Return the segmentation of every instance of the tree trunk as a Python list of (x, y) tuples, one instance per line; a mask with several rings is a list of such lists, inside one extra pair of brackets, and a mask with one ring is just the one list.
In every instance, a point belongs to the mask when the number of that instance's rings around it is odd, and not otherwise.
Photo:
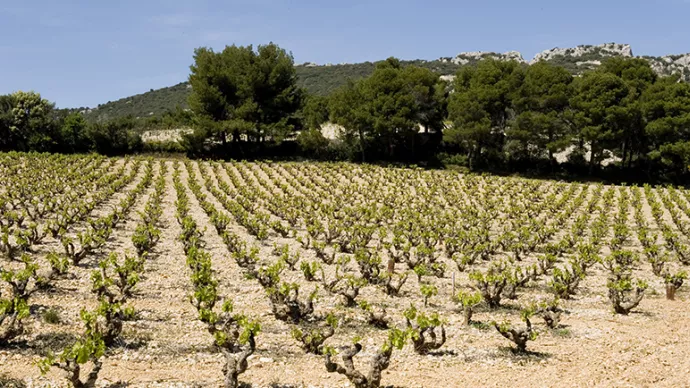
[(595, 149), (593, 145), (591, 146), (590, 147), (590, 151), (589, 170), (589, 174), (590, 176), (593, 175), (595, 164), (595, 163), (597, 159)]
[(625, 163), (628, 152), (628, 146), (627, 148), (628, 139), (624, 139), (622, 145), (621, 144), (622, 152), (622, 166), (625, 167)]
[(366, 162), (365, 153), (364, 142), (364, 138), (362, 130), (360, 129), (358, 132), (360, 140), (360, 149), (362, 156), (362, 162)]
[(666, 296), (667, 300), (675, 300), (676, 287), (672, 284), (666, 284)]
[(395, 260), (392, 258), (390, 258), (388, 262), (387, 269), (388, 274), (393, 274), (395, 271)]
[(467, 306), (467, 307), (464, 308), (463, 313), (464, 322), (465, 326), (469, 326), (471, 322), (472, 315), (473, 315), (472, 307)]

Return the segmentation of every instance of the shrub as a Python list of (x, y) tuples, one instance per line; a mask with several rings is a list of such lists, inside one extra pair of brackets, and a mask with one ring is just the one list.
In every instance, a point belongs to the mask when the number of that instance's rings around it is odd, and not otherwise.
[(269, 290), (276, 287), (280, 281), (280, 275), (285, 268), (285, 264), (282, 260), (277, 260), (273, 265), (267, 267), (263, 266), (257, 272), (255, 276), (263, 288)]
[(156, 245), (160, 238), (161, 232), (158, 228), (152, 225), (142, 223), (137, 226), (132, 237), (133, 246), (134, 245), (138, 255), (141, 256), (146, 252), (150, 252), (151, 248)]
[(536, 278), (537, 274), (537, 267), (534, 265), (524, 269), (520, 266), (516, 266), (511, 270), (507, 270), (506, 275), (508, 279), (506, 286), (503, 291), (503, 296), (511, 300), (517, 299), (517, 290), (522, 287), (525, 287), (530, 280)]
[(633, 266), (639, 261), (637, 253), (627, 250), (616, 250), (611, 252), (611, 254), (604, 259), (602, 263), (606, 269), (613, 273), (622, 269), (629, 269)]
[(540, 314), (544, 320), (548, 328), (554, 329), (558, 327), (560, 322), (561, 315), (563, 311), (559, 306), (559, 298), (555, 298), (549, 302), (543, 302), (539, 303), (536, 307), (536, 312)]
[(24, 269), (15, 271), (4, 269), (0, 269), (0, 277), (7, 285), (11, 291), (7, 296), (0, 295), (0, 346), (22, 334), (24, 330), (23, 321), (30, 315), (29, 302), (29, 296), (38, 289), (36, 286), (41, 284), (45, 281), (37, 275), (38, 265), (33, 262), (28, 255), (23, 254), (21, 258), (24, 264)]
[[(57, 356), (51, 353), (38, 364), (42, 374), (46, 373), (53, 367), (57, 367), (64, 370), (68, 373), (68, 379), (75, 388), (79, 388), (94, 387), (102, 366), (101, 358), (104, 354), (106, 346), (99, 328), (97, 321), (98, 314), (92, 313), (82, 310), (80, 314), (81, 318), (85, 325), (85, 331), (81, 338), (71, 346), (66, 348)], [(82, 366), (88, 362), (92, 362), (92, 368), (89, 372), (85, 382), (81, 381)]]
[(626, 315), (633, 309), (638, 306), (641, 301), (648, 286), (644, 281), (639, 280), (638, 279), (634, 285), (628, 274), (615, 279), (609, 280), (607, 284), (609, 291), (609, 298), (616, 313)]
[(185, 147), (177, 141), (171, 140), (165, 141), (149, 141), (143, 142), (142, 147), (142, 151), (146, 153), (169, 153), (173, 154), (180, 153), (185, 153), (186, 151)]
[(467, 155), (463, 154), (455, 154), (441, 153), (437, 156), (442, 164), (447, 167), (450, 166), (467, 167), (469, 166), (468, 159)]
[(316, 276), (321, 267), (320, 263), (316, 262), (311, 262), (311, 263), (302, 261), (300, 265), (300, 269), (304, 276), (306, 281), (317, 281)]
[(568, 268), (561, 269), (557, 268), (553, 268), (553, 278), (548, 284), (550, 288), (558, 297), (568, 299), (575, 294), (576, 290), (579, 285), (580, 280), (584, 278), (584, 274), (578, 265), (573, 264)]
[(58, 311), (54, 309), (46, 309), (42, 314), (43, 321), (49, 324), (59, 324), (61, 321), (61, 319)]
[(324, 137), (319, 129), (314, 128), (312, 129), (304, 130), (299, 133), (296, 139), (302, 153), (307, 157), (319, 159), (329, 156), (328, 147), (329, 149), (330, 140)]
[(501, 295), (507, 283), (508, 278), (504, 272), (495, 270), (491, 268), (486, 274), (476, 271), (470, 273), (470, 279), (474, 281), (477, 288), (481, 291), (482, 297), (487, 303), (490, 308), (496, 308), (500, 305)]
[(373, 326), (382, 329), (387, 329), (389, 325), (389, 320), (387, 316), (387, 312), (385, 308), (381, 306), (373, 305), (365, 301), (359, 302), (359, 307), (367, 313), (368, 319), (368, 323)]
[(338, 354), (333, 347), (329, 347), (324, 348), (326, 370), (330, 373), (336, 372), (340, 374), (345, 375), (355, 388), (376, 388), (380, 386), (383, 370), (387, 369), (394, 349), (401, 349), (404, 345), (408, 336), (407, 333), (397, 329), (391, 329), (387, 338), (382, 347), (379, 349), (370, 362), (369, 371), (366, 375), (356, 369), (354, 363), (353, 358), (362, 351), (362, 346), (357, 340), (353, 345), (343, 346), (341, 351), (342, 365), (333, 361), (333, 357)]
[(372, 252), (366, 249), (358, 249), (355, 253), (354, 258), (358, 265), (363, 278), (368, 282), (375, 285), (378, 281), (381, 273), (381, 263), (382, 261), (379, 255)]
[[(410, 308), (404, 311), (404, 315), (409, 335), (414, 347), (415, 352), (423, 355), (428, 353), (429, 351), (439, 349), (446, 341), (445, 323), (436, 312), (430, 315), (420, 312), (412, 305)], [(440, 329), (440, 338), (437, 334), (436, 329)]]
[(301, 328), (297, 327), (293, 328), (291, 333), (292, 337), (301, 342), (301, 345), (305, 352), (319, 355), (321, 352), (321, 345), (329, 338), (333, 336), (338, 325), (338, 320), (334, 315), (330, 314), (326, 317), (326, 328), (312, 327)]
[(424, 298), (424, 303), (425, 307), (428, 306), (428, 300), (432, 297), (438, 295), (438, 291), (437, 287), (431, 284), (423, 283), (421, 284), (420, 285), (420, 292)]
[(66, 274), (69, 268), (69, 260), (67, 256), (53, 252), (49, 252), (46, 256), (46, 260), (47, 260), (51, 268), (50, 278), (60, 277)]
[(396, 296), (400, 294), (400, 291), (406, 282), (409, 274), (409, 272), (398, 273), (382, 272), (381, 276), (383, 283), (385, 293), (390, 296)]
[(124, 262), (119, 265), (117, 253), (113, 253), (99, 264), (99, 270), (93, 271), (91, 276), (92, 286), (92, 292), (97, 295), (99, 302), (97, 313), (105, 321), (103, 327), (99, 326), (99, 334), (106, 346), (110, 346), (122, 332), (123, 322), (134, 314), (133, 308), (124, 306), (134, 287), (138, 283), (140, 273), (143, 269), (143, 259), (125, 256)]
[(133, 130), (135, 124), (132, 118), (121, 118), (119, 119), (101, 123), (94, 123), (89, 126), (87, 130), (88, 137), (92, 140), (95, 149), (98, 153), (108, 155), (120, 155), (132, 152), (137, 152), (141, 150), (143, 146), (140, 134)]
[(518, 352), (526, 352), (527, 341), (534, 341), (537, 337), (538, 333), (533, 329), (529, 318), (534, 314), (534, 311), (530, 309), (524, 309), (521, 313), (521, 319), (525, 322), (526, 326), (525, 328), (515, 328), (510, 322), (505, 321), (500, 324), (492, 322), (493, 325), (500, 334), (511, 341), (516, 345)]
[(463, 312), (464, 322), (466, 326), (470, 325), (473, 312), (473, 308), (479, 305), (482, 301), (482, 296), (480, 292), (472, 293), (468, 293), (463, 291), (459, 291), (455, 298), (460, 305)]
[(672, 275), (669, 273), (664, 274), (664, 280), (666, 287), (666, 296), (668, 300), (675, 300), (675, 295), (677, 290), (682, 286), (684, 282), (687, 278), (687, 272), (681, 271), (677, 273)]
[(312, 319), (314, 310), (313, 302), (317, 297), (318, 287), (303, 301), (299, 301), (299, 286), (294, 283), (283, 283), (278, 287), (270, 288), (267, 290), (273, 313), (276, 318), (283, 321), (289, 321), (293, 323), (298, 323), (302, 321)]

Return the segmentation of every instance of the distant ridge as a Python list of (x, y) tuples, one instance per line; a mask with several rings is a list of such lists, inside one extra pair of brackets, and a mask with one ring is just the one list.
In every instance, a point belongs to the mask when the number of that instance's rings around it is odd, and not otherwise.
[[(532, 64), (541, 60), (562, 66), (575, 75), (596, 68), (606, 58), (615, 56), (626, 57), (633, 57), (632, 49), (629, 44), (606, 43), (598, 45), (582, 45), (572, 48), (554, 48), (540, 52), (529, 62), (524, 59), (521, 53), (513, 50), (505, 53), (485, 52), (462, 52), (453, 57), (444, 57), (434, 60), (402, 60), (403, 65), (413, 64), (436, 72), (445, 79), (452, 79), (451, 75), (461, 67), (474, 64), (483, 59), (512, 60), (527, 64)], [(111, 119), (130, 115), (139, 118), (160, 115), (169, 110), (173, 110), (178, 106), (187, 108), (187, 98), (191, 89), (185, 81), (176, 85), (163, 88), (105, 103), (95, 107), (82, 110), (88, 119), (93, 120)], [(367, 76), (373, 72), (376, 63), (370, 62), (351, 64), (327, 64), (321, 65), (308, 62), (296, 66), (299, 86), (304, 87), (310, 94), (327, 95), (351, 79), (356, 80)], [(660, 57), (644, 56), (639, 57), (649, 61), (652, 68), (660, 75), (678, 74), (685, 82), (690, 82), (690, 53), (675, 55), (668, 55)]]

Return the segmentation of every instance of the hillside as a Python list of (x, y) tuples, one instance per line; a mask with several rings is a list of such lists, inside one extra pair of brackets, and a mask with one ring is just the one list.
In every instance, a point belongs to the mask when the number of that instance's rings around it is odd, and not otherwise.
[(169, 110), (174, 110), (176, 106), (187, 108), (187, 97), (190, 91), (190, 86), (187, 82), (183, 82), (176, 85), (159, 89), (152, 89), (148, 92), (101, 104), (94, 108), (83, 111), (87, 119), (98, 120), (104, 120), (127, 116), (140, 117), (155, 116), (160, 115)]
[[(92, 120), (102, 120), (130, 115), (134, 117), (144, 117), (161, 115), (168, 110), (174, 110), (176, 106), (186, 108), (190, 87), (186, 81), (176, 85), (159, 89), (109, 102), (90, 109), (84, 110), (86, 117)], [(370, 62), (356, 64), (316, 65), (308, 63), (296, 66), (298, 85), (306, 89), (308, 93), (318, 95), (327, 95), (346, 83), (348, 79), (356, 80), (367, 76), (373, 72), (376, 63)], [(454, 74), (462, 65), (445, 60), (426, 61), (422, 60), (413, 61), (403, 61), (404, 64), (413, 64), (417, 66), (428, 68), (442, 75)]]
[[(404, 64), (411, 64), (430, 69), (441, 75), (453, 75), (460, 67), (471, 65), (483, 59), (490, 58), (501, 60), (515, 60), (522, 63), (529, 64), (542, 60), (564, 67), (575, 75), (595, 68), (606, 58), (614, 56), (633, 57), (631, 46), (626, 44), (607, 43), (600, 45), (583, 45), (572, 48), (555, 48), (541, 52), (528, 63), (517, 50), (504, 53), (482, 52), (465, 52), (452, 57), (443, 57), (432, 61), (420, 60), (403, 61)], [(185, 82), (176, 85), (159, 89), (109, 102), (84, 111), (89, 120), (102, 120), (130, 115), (134, 117), (157, 116), (178, 106), (186, 108), (186, 101), (191, 87)], [(296, 65), (299, 86), (304, 87), (310, 94), (327, 95), (351, 79), (356, 80), (367, 76), (372, 73), (375, 65), (372, 61), (354, 64), (334, 64), (318, 65), (311, 63)], [(661, 57), (641, 56), (649, 61), (653, 69), (660, 75), (678, 74), (686, 81), (690, 81), (690, 53), (681, 55), (669, 55)]]

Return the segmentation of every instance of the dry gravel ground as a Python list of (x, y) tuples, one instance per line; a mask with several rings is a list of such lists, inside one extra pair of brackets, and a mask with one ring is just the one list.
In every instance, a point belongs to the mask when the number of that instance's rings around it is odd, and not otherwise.
[[(563, 304), (566, 311), (560, 329), (551, 331), (537, 317), (533, 319), (540, 333), (536, 341), (529, 343), (530, 354), (516, 355), (509, 348), (509, 343), (492, 328), (480, 325), (465, 327), (462, 323), (462, 315), (451, 300), (451, 270), (441, 279), (432, 279), (440, 294), (432, 298), (429, 310), (438, 311), (447, 321), (448, 342), (437, 353), (425, 356), (416, 355), (409, 345), (394, 353), (390, 366), (383, 374), (383, 385), (401, 387), (531, 386), (550, 387), (614, 386), (619, 387), (690, 387), (690, 305), (685, 287), (680, 290), (675, 301), (665, 301), (662, 281), (652, 276), (649, 264), (640, 265), (639, 275), (650, 281), (651, 288), (638, 308), (628, 316), (612, 314), (608, 300), (605, 269), (597, 266), (583, 282), (577, 296)], [(211, 337), (196, 317), (196, 312), (189, 302), (191, 285), (181, 242), (176, 239), (181, 230), (175, 219), (175, 193), (172, 181), (172, 164), (169, 160), (161, 240), (146, 265), (145, 273), (131, 302), (139, 313), (139, 320), (126, 323), (123, 337), (118, 346), (107, 351), (97, 386), (162, 387), (214, 387), (222, 385), (222, 355), (213, 349)], [(204, 237), (220, 284), (220, 293), (233, 299), (237, 310), (259, 319), (262, 324), (256, 352), (249, 361), (250, 367), (239, 379), (256, 387), (342, 387), (350, 385), (342, 375), (327, 373), (321, 357), (304, 353), (290, 334), (291, 326), (271, 316), (269, 300), (258, 282), (245, 278), (190, 190), (192, 216), (206, 232)], [(0, 350), (0, 371), (8, 385), (11, 379), (21, 380), (29, 387), (68, 386), (63, 373), (55, 367), (43, 377), (34, 363), (49, 349), (58, 350), (71, 343), (82, 329), (79, 314), (81, 307), (93, 308), (96, 302), (90, 291), (89, 275), (98, 261), (112, 251), (121, 253), (134, 251), (131, 238), (143, 207), (152, 191), (152, 186), (142, 195), (101, 252), (88, 258), (83, 266), (70, 268), (71, 276), (57, 282), (53, 291), (37, 293), (31, 300), (33, 314), (29, 321), (29, 332), (11, 345)], [(360, 310), (344, 308), (339, 299), (320, 290), (317, 306), (319, 312), (335, 311), (342, 319), (340, 328), (327, 343), (335, 345), (348, 343), (355, 334), (362, 335), (365, 349), (356, 359), (358, 364), (369, 359), (385, 339), (385, 332), (368, 327)], [(402, 323), (402, 311), (412, 302), (422, 305), (416, 278), (412, 275), (403, 289), (404, 297), (389, 297), (373, 286), (364, 288), (360, 298), (373, 303), (384, 303), (396, 324)], [(507, 301), (497, 312), (479, 308), (472, 320), (485, 323), (507, 317), (517, 323), (519, 305), (534, 296), (548, 294), (543, 279), (522, 292), (517, 301)], [(266, 242), (260, 243), (235, 223), (230, 229), (250, 243), (260, 244), (262, 262), (270, 263), (278, 259), (272, 252), (274, 243), (285, 244), (300, 252), (303, 260), (317, 260), (313, 251), (303, 249), (293, 238), (283, 238), (273, 233)], [(106, 214), (125, 192), (136, 186), (140, 176), (97, 210), (94, 215)], [(299, 271), (286, 271), (284, 280), (295, 281), (310, 292), (315, 285), (306, 282)], [(62, 323), (51, 325), (40, 319), (40, 312), (50, 308), (59, 312)], [(466, 274), (457, 273), (458, 288), (471, 285)], [(43, 255), (58, 243), (48, 238), (38, 253)], [(212, 177), (215, 185), (220, 179), (230, 183), (227, 173), (222, 170)], [(249, 164), (252, 176), (268, 179), (258, 167)], [(220, 210), (221, 204), (204, 188), (211, 202)], [(188, 171), (181, 165), (183, 183), (188, 179)], [(344, 185), (352, 183), (341, 175)], [(456, 266), (447, 260), (449, 270)], [(327, 276), (335, 270), (328, 267)], [(631, 208), (630, 221), (634, 230)]]

